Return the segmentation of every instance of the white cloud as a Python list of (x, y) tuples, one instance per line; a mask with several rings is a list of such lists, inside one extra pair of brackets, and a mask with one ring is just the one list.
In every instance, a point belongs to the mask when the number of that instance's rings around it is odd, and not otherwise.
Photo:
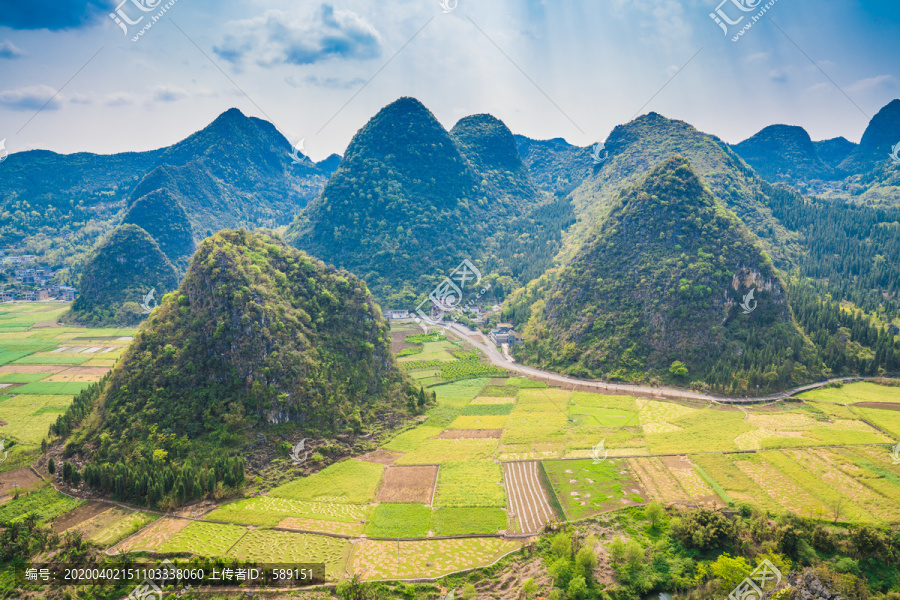
[(153, 101), (162, 102), (175, 102), (189, 97), (188, 93), (180, 87), (168, 85), (161, 85), (151, 89)]
[(282, 64), (309, 65), (334, 57), (367, 59), (379, 56), (381, 52), (381, 36), (374, 26), (352, 11), (334, 9), (330, 4), (321, 4), (315, 14), (299, 15), (271, 9), (259, 17), (229, 23), (226, 27), (234, 32), (226, 35), (222, 43), (212, 49), (219, 57), (237, 66), (247, 61), (266, 67)]
[(886, 74), (868, 78), (861, 79), (846, 87), (846, 91), (851, 94), (866, 94), (875, 91), (896, 89), (897, 85), (897, 79), (892, 75)]
[(58, 94), (54, 88), (44, 85), (30, 86), (0, 92), (0, 105), (14, 110), (33, 111), (44, 109), (49, 110), (55, 110), (61, 107), (63, 103), (63, 98)]

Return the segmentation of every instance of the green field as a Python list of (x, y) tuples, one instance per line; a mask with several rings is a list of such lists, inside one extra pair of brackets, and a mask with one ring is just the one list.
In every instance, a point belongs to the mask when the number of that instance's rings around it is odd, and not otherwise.
[(350, 544), (345, 540), (325, 536), (259, 529), (248, 531), (229, 551), (227, 556), (241, 560), (280, 564), (317, 563), (325, 563), (327, 576), (336, 577), (341, 571), (348, 554)]
[(224, 556), (232, 546), (246, 534), (247, 530), (238, 526), (194, 521), (166, 542), (158, 551), (163, 552), (188, 552), (202, 556)]
[(431, 528), (431, 508), (422, 504), (402, 503), (383, 503), (376, 506), (371, 517), (365, 528), (366, 535), (370, 537), (395, 538), (413, 538), (426, 537)]
[(9, 501), (4, 504), (0, 505), (0, 523), (11, 523), (21, 521), (26, 514), (35, 513), (41, 523), (45, 523), (82, 505), (86, 502), (71, 498), (56, 491), (51, 487), (46, 487), (39, 490)]
[(313, 475), (295, 480), (271, 490), (272, 496), (294, 500), (301, 500), (355, 504), (364, 504), (373, 500), (385, 466), (379, 464), (349, 459), (334, 464)]
[(76, 395), (83, 389), (89, 386), (91, 383), (83, 382), (49, 382), (37, 381), (39, 382), (29, 383), (15, 390), (16, 394), (53, 395)]
[(442, 463), (439, 471), (434, 502), (435, 507), (506, 507), (505, 490), (502, 484), (503, 474), (501, 466), (491, 461), (455, 462)]
[(620, 499), (628, 498), (635, 502), (643, 502), (645, 498), (635, 497), (623, 488), (623, 484), (628, 481), (628, 476), (621, 473), (625, 468), (625, 462), (618, 460), (606, 460), (598, 462), (591, 460), (575, 460), (571, 461), (544, 461), (543, 463), (552, 486), (566, 514), (569, 519), (578, 519), (621, 506)]
[(277, 525), (286, 518), (292, 517), (349, 523), (357, 523), (367, 518), (369, 507), (350, 504), (311, 502), (268, 496), (259, 497), (240, 500), (226, 504), (205, 516), (209, 520), (273, 527)]
[(495, 534), (507, 528), (507, 514), (505, 510), (498, 508), (477, 508), (469, 507), (463, 508), (446, 507), (435, 509), (432, 514), (432, 525), (435, 535)]
[(71, 395), (58, 396), (50, 395), (18, 395), (14, 396), (0, 396), (0, 420), (5, 421), (6, 425), (0, 426), (0, 436), (13, 439), (22, 444), (39, 445), (41, 440), (47, 436), (49, 426), (56, 421), (59, 414), (63, 413), (73, 400)]

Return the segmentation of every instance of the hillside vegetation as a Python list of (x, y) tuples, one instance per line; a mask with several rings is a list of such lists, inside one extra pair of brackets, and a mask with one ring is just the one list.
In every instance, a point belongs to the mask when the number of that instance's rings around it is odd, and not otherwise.
[(98, 326), (115, 324), (132, 325), (140, 323), (147, 315), (141, 304), (148, 293), (153, 289), (155, 302), (147, 304), (152, 307), (166, 293), (177, 287), (178, 277), (174, 267), (162, 252), (154, 239), (145, 230), (135, 225), (127, 224), (120, 226), (94, 250), (83, 268), (78, 296), (63, 320), (85, 325)]
[[(582, 376), (632, 380), (645, 378), (647, 373), (684, 384), (696, 378), (720, 389), (741, 393), (758, 384), (763, 390), (811, 380), (823, 372), (815, 348), (804, 338), (792, 319), (782, 280), (747, 228), (712, 196), (683, 157), (674, 157), (655, 167), (639, 184), (621, 193), (610, 215), (592, 235), (544, 296), (535, 303), (525, 332), (527, 342), (519, 355), (530, 362)], [(739, 307), (752, 289), (754, 297), (746, 303), (753, 309), (748, 315)]]

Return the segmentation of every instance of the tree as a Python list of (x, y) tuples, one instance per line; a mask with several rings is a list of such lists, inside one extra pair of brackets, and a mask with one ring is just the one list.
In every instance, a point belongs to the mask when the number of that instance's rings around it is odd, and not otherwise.
[(559, 558), (554, 562), (552, 563), (548, 569), (549, 574), (553, 579), (556, 585), (560, 587), (565, 587), (569, 582), (571, 575), (571, 564), (569, 560), (565, 558)]
[(56, 470), (55, 460), (51, 457), (48, 462), (48, 471), (51, 475), (55, 474)]
[(585, 597), (587, 595), (588, 589), (585, 577), (579, 575), (572, 578), (567, 588), (567, 595), (570, 600), (578, 600)]
[(677, 377), (686, 377), (690, 374), (686, 366), (682, 361), (677, 360), (673, 361), (669, 368), (669, 372), (673, 375)]
[(560, 558), (567, 558), (571, 557), (572, 551), (571, 537), (564, 533), (558, 533), (551, 539), (551, 552), (556, 556)]
[(476, 595), (476, 589), (472, 583), (467, 583), (462, 587), (461, 598), (464, 600), (472, 600)]
[(593, 571), (597, 564), (597, 557), (593, 550), (587, 547), (582, 547), (577, 553), (575, 559), (576, 570), (588, 580), (592, 579)]
[(727, 553), (718, 557), (716, 561), (709, 566), (710, 571), (718, 580), (721, 586), (722, 591), (727, 594), (737, 586), (745, 577), (751, 573), (752, 569), (744, 557), (739, 557), (733, 558)]
[(647, 505), (645, 509), (645, 514), (654, 529), (657, 527), (662, 520), (665, 514), (662, 507), (659, 502), (653, 501)]
[(625, 546), (625, 562), (628, 570), (634, 572), (639, 569), (645, 558), (645, 552), (642, 546), (635, 540), (630, 540)]
[(523, 583), (522, 588), (522, 592), (527, 600), (534, 596), (538, 590), (537, 586), (534, 581), (533, 578), (529, 578)]

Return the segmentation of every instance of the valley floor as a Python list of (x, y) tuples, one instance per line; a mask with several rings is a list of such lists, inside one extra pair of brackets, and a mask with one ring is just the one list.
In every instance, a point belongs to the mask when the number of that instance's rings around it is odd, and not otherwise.
[[(133, 331), (58, 327), (55, 318), (67, 307), (58, 303), (0, 304), (0, 436), (15, 442), (0, 471), (0, 523), (35, 511), (57, 531), (76, 531), (111, 554), (140, 551), (248, 559), (273, 563), (323, 562), (331, 579), (357, 574), (369, 580), (431, 578), (492, 563), (527, 544), (550, 521), (573, 521), (649, 502), (717, 507), (751, 504), (777, 514), (788, 511), (810, 518), (882, 525), (900, 523), (900, 463), (890, 452), (900, 435), (900, 388), (861, 382), (803, 392), (796, 397), (752, 406), (729, 406), (702, 398), (656, 399), (551, 386), (544, 382), (511, 375), (462, 343), (403, 325), (392, 330), (399, 362), (410, 375), (438, 395), (424, 422), (384, 443), (379, 451), (336, 463), (311, 476), (297, 478), (255, 496), (166, 515), (133, 507), (69, 498), (45, 484), (50, 474), (32, 469), (49, 426), (83, 386), (100, 379), (128, 344)], [(32, 492), (11, 500), (15, 488)]]

